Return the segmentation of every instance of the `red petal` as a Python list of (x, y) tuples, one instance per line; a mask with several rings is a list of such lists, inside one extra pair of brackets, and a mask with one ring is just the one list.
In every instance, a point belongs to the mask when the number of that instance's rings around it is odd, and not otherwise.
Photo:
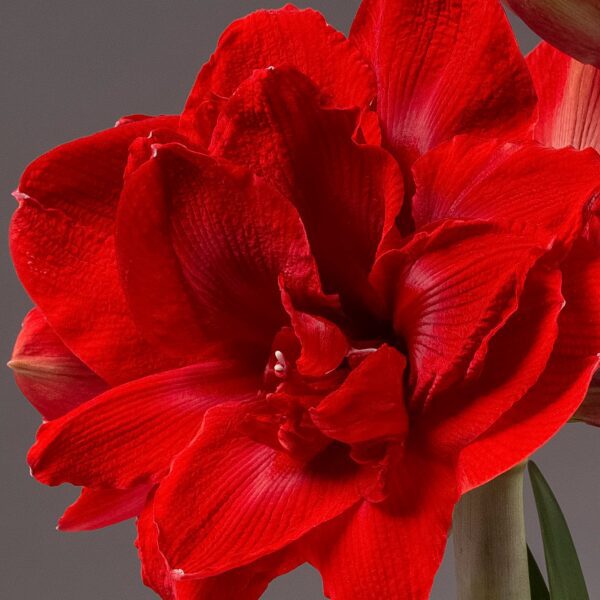
[(197, 129), (197, 116), (203, 103), (214, 94), (225, 97), (231, 96), (240, 84), (252, 74), (254, 70), (286, 65), (298, 69), (317, 84), (331, 104), (339, 106), (364, 106), (375, 96), (375, 86), (372, 73), (358, 53), (342, 34), (330, 27), (319, 13), (311, 9), (299, 10), (291, 5), (279, 10), (261, 10), (235, 22), (225, 31), (220, 40), (216, 51), (201, 71), (190, 94), (182, 117), (181, 128), (188, 135), (193, 137)]
[(13, 369), (16, 381), (23, 393), (47, 421), (59, 417), (106, 390), (108, 385), (67, 349), (52, 329), (39, 309), (34, 308), (27, 315), (14, 347), (13, 354), (8, 366)]
[(561, 291), (561, 273), (543, 268), (535, 268), (530, 274), (518, 302), (518, 308), (490, 341), (483, 357), (480, 371), (476, 377), (466, 378), (439, 395), (432, 399), (421, 418), (427, 440), (440, 452), (447, 453), (463, 448), (492, 426), (502, 415), (525, 396), (546, 369), (558, 334), (558, 318), (565, 304)]
[[(460, 462), (465, 490), (482, 484), (524, 460), (555, 434), (573, 415), (584, 399), (592, 377), (599, 364), (600, 342), (597, 302), (598, 261), (584, 262), (579, 246), (565, 263), (565, 283), (563, 287), (566, 303), (559, 319), (559, 335), (547, 367), (533, 388), (518, 402), (488, 431), (462, 452)], [(580, 262), (579, 268), (573, 263)]]
[(403, 249), (389, 252), (378, 261), (371, 275), (372, 282), (392, 304), (395, 330), (407, 344), (414, 404), (427, 403), (427, 399), (456, 382), (471, 378), (479, 372), (489, 341), (515, 311), (528, 273), (545, 249), (535, 238), (503, 230), (489, 223), (445, 221), (434, 230), (416, 235)]
[(348, 349), (348, 342), (344, 334), (339, 327), (327, 319), (298, 310), (293, 305), (292, 300), (287, 292), (282, 291), (282, 303), (290, 318), (293, 330), (301, 345), (301, 352), (296, 364), (301, 373), (308, 376), (317, 377), (324, 375), (336, 369), (344, 358)]
[(58, 522), (58, 529), (62, 531), (73, 531), (92, 530), (108, 526), (139, 515), (143, 508), (148, 494), (153, 486), (149, 485), (141, 485), (125, 490), (84, 488), (80, 496), (65, 512)]
[[(135, 172), (132, 190), (127, 186), (118, 238), (127, 294), (146, 330), (153, 330), (157, 338), (171, 337), (175, 347), (177, 340), (188, 340), (186, 348), (193, 348), (195, 336), (197, 349), (209, 342), (222, 342), (238, 355), (249, 356), (248, 347), (254, 360), (265, 361), (261, 351), (269, 350), (273, 335), (287, 320), (281, 303), (278, 279), (282, 277), (291, 293), (305, 299), (311, 292), (320, 290), (318, 276), (301, 221), (294, 207), (273, 188), (243, 168), (192, 152), (178, 144), (156, 147), (155, 157)], [(192, 292), (191, 298), (186, 293), (184, 285)]]
[(497, 0), (464, 0), (460, 1), (434, 0), (425, 3), (419, 0), (364, 0), (358, 12), (350, 36), (373, 66), (378, 82), (377, 110), (381, 119), (385, 143), (405, 164), (428, 150), (460, 133), (484, 131), (488, 134), (514, 135), (527, 130), (535, 103), (535, 96), (526, 67), (506, 18)]
[(393, 226), (401, 204), (402, 182), (397, 166), (389, 154), (378, 147), (354, 143), (352, 139), (356, 126), (357, 112), (324, 108), (320, 104), (317, 90), (307, 78), (292, 69), (282, 68), (257, 72), (239, 88), (221, 114), (212, 141), (211, 152), (249, 167), (272, 183), (287, 197), (291, 199), (301, 215), (327, 291), (343, 291), (353, 295), (359, 294), (366, 283), (366, 277), (383, 237)]
[(586, 241), (579, 240), (562, 266), (564, 273), (564, 283), (563, 287), (567, 308), (561, 315), (560, 326), (561, 342), (562, 346), (569, 355), (579, 356), (583, 355), (594, 356), (600, 353), (600, 256)]
[(217, 576), (204, 579), (190, 580), (178, 580), (173, 577), (168, 567), (167, 563), (158, 546), (158, 529), (154, 521), (154, 507), (151, 499), (138, 520), (138, 536), (136, 543), (142, 564), (142, 574), (144, 583), (156, 591), (164, 600), (197, 600), (201, 598), (225, 600), (258, 600), (272, 579), (296, 567), (300, 561), (292, 546), (280, 552), (265, 557), (247, 566), (229, 571)]
[(528, 63), (539, 100), (539, 119), (535, 131), (535, 138), (547, 146), (559, 147), (572, 146), (579, 149), (593, 147), (600, 152), (600, 68), (582, 64), (562, 53), (543, 41), (527, 58)]
[(417, 227), (445, 218), (469, 219), (504, 220), (533, 225), (546, 229), (551, 238), (571, 239), (581, 231), (584, 208), (600, 182), (600, 158), (594, 151), (580, 152), (571, 149), (555, 150), (531, 144), (525, 146), (492, 141), (479, 142), (468, 136), (461, 136), (429, 153), (414, 164), (414, 170), (417, 189), (413, 202), (413, 215)]
[(239, 423), (244, 411), (236, 414), (231, 407), (220, 407), (208, 413), (201, 433), (187, 450), (178, 457), (168, 477), (163, 480), (156, 495), (155, 516), (160, 532), (159, 544), (172, 569), (182, 570), (185, 576), (194, 577), (212, 576), (249, 563), (283, 548), (316, 526), (340, 515), (359, 500), (360, 471), (338, 448), (332, 447), (307, 464), (297, 462), (288, 455), (253, 441), (241, 433)]
[(462, 451), (460, 458), (460, 463), (463, 492), (483, 484), (511, 468), (526, 459), (545, 443), (569, 420), (584, 398), (593, 374), (597, 370), (599, 360), (595, 357), (575, 358), (562, 356), (557, 352), (553, 356), (540, 380), (521, 401), (503, 415), (501, 419), (482, 436)]
[(326, 595), (337, 600), (426, 600), (429, 596), (435, 574), (441, 562), (451, 521), (452, 511), (458, 497), (454, 476), (448, 469), (421, 461), (414, 463), (401, 474), (399, 486), (404, 496), (397, 501), (383, 505), (365, 503), (343, 516), (329, 532), (317, 530), (311, 549), (314, 556), (311, 560), (322, 574)]
[(408, 418), (404, 402), (404, 371), (406, 367), (406, 359), (402, 354), (390, 346), (385, 345), (366, 358), (349, 375), (342, 385), (335, 391), (324, 398), (318, 406), (310, 411), (312, 420), (325, 435), (348, 444), (353, 444), (391, 436), (402, 437), (408, 432)]
[(11, 249), (17, 272), (28, 292), (47, 318), (50, 324), (71, 351), (109, 383), (114, 384), (163, 368), (177, 365), (170, 364), (141, 338), (131, 319), (121, 288), (115, 262), (113, 235), (115, 214), (130, 142), (157, 127), (171, 127), (177, 124), (177, 117), (163, 117), (133, 122), (62, 146), (37, 159), (24, 173), (17, 194), (20, 206), (13, 218), (10, 235)]
[(529, 27), (541, 37), (568, 54), (583, 62), (593, 64), (600, 69), (600, 6), (596, 0), (581, 0), (566, 3), (561, 0), (507, 0), (508, 5), (521, 17)]
[(213, 362), (199, 364), (150, 376), (112, 389), (61, 418), (42, 425), (37, 439), (28, 456), (34, 476), (44, 483), (54, 485), (65, 482), (93, 487), (126, 488), (160, 479), (176, 454), (186, 447), (200, 427), (205, 411), (212, 406), (230, 400), (246, 400), (256, 396), (257, 380), (232, 362)]
[(167, 351), (174, 356), (200, 359), (207, 346), (199, 321), (200, 317), (191, 288), (186, 282), (171, 240), (170, 211), (167, 188), (160, 168), (152, 161), (144, 161), (150, 156), (145, 156), (143, 162), (126, 178), (119, 206), (116, 228), (116, 248), (124, 291), (134, 319), (139, 329), (152, 344)]

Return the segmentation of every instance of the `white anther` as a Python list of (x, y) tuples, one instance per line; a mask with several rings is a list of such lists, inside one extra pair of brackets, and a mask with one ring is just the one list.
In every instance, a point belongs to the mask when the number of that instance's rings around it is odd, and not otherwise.
[(286, 360), (284, 355), (281, 351), (277, 350), (273, 353), (277, 362), (273, 368), (276, 375), (281, 378), (285, 377), (287, 370), (287, 365)]

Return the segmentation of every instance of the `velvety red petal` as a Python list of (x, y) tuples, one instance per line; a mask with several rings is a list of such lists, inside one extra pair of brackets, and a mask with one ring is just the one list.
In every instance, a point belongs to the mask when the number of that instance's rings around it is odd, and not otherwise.
[(185, 448), (198, 431), (206, 410), (212, 406), (231, 400), (246, 400), (254, 397), (257, 389), (256, 377), (232, 362), (208, 362), (161, 373), (128, 383), (112, 389), (61, 418), (42, 425), (28, 458), (34, 476), (45, 484), (56, 485), (65, 482), (93, 487), (126, 488), (160, 479), (177, 453)]
[(597, 261), (584, 261), (588, 249), (578, 244), (565, 264), (563, 291), (566, 303), (558, 321), (559, 334), (547, 367), (537, 382), (524, 397), (505, 413), (498, 422), (461, 453), (460, 462), (464, 488), (476, 487), (524, 460), (555, 434), (574, 414), (584, 399), (592, 378), (599, 364), (600, 342), (596, 289), (598, 279), (597, 274), (599, 267)]
[(300, 560), (293, 546), (263, 558), (247, 566), (232, 570), (216, 576), (203, 579), (194, 579), (179, 580), (175, 578), (169, 569), (167, 563), (158, 546), (158, 529), (154, 520), (154, 509), (151, 499), (137, 521), (138, 535), (136, 544), (142, 565), (142, 575), (145, 584), (153, 589), (165, 600), (212, 600), (216, 598), (220, 600), (258, 600), (272, 579), (298, 566)]
[(492, 427), (483, 435), (463, 450), (460, 456), (461, 479), (463, 492), (483, 484), (511, 468), (526, 459), (545, 443), (572, 417), (584, 398), (592, 377), (598, 366), (598, 359), (594, 357), (572, 358), (555, 353), (539, 381), (522, 400), (517, 403)]
[(570, 240), (580, 232), (585, 207), (600, 183), (600, 158), (594, 151), (579, 152), (572, 149), (557, 150), (532, 144), (520, 145), (491, 140), (481, 142), (468, 136), (461, 136), (423, 156), (413, 167), (417, 189), (413, 202), (413, 216), (417, 227), (445, 218), (499, 220), (513, 221), (545, 229), (551, 238)]
[(578, 0), (574, 2), (565, 2), (561, 0), (506, 0), (508, 4), (534, 32), (557, 48), (583, 62), (595, 65), (600, 69), (600, 6), (596, 0)]
[[(320, 291), (318, 275), (302, 223), (293, 205), (271, 186), (242, 167), (187, 150), (182, 146), (174, 144), (155, 147), (155, 156), (135, 172), (134, 190), (127, 185), (118, 236), (120, 259), (127, 294), (138, 318), (143, 320), (145, 330), (152, 331), (159, 338), (186, 341), (185, 347), (201, 349), (207, 343), (227, 344), (231, 352), (264, 362), (263, 350), (268, 352), (274, 333), (288, 321), (280, 300), (279, 279), (283, 280), (292, 295), (301, 299)], [(144, 205), (148, 205), (141, 215), (139, 209)]]
[(349, 347), (348, 340), (339, 327), (327, 319), (298, 310), (287, 292), (282, 289), (282, 303), (289, 316), (294, 333), (301, 345), (301, 352), (296, 364), (299, 371), (306, 376), (318, 377), (326, 374), (337, 368), (345, 357)]
[(399, 488), (404, 495), (396, 501), (383, 504), (370, 504), (365, 502), (345, 515), (329, 531), (315, 530), (315, 539), (310, 550), (313, 555), (311, 561), (322, 574), (326, 595), (335, 600), (426, 600), (429, 596), (435, 574), (441, 562), (451, 522), (452, 510), (459, 497), (453, 473), (447, 468), (420, 461), (403, 470), (399, 477)]
[(283, 548), (316, 526), (340, 515), (359, 500), (360, 471), (339, 448), (333, 447), (325, 451), (308, 463), (298, 462), (285, 453), (255, 442), (241, 434), (239, 423), (244, 413), (231, 407), (218, 407), (207, 413), (201, 434), (175, 462), (170, 474), (162, 482), (155, 497), (155, 519), (159, 528), (159, 544), (172, 570), (176, 570), (180, 577), (204, 577), (216, 575), (247, 564)]
[(57, 529), (64, 531), (73, 531), (92, 530), (108, 526), (139, 515), (143, 508), (152, 486), (143, 484), (126, 490), (110, 489), (100, 489), (84, 488), (80, 496), (65, 512), (59, 520)]
[(383, 237), (392, 227), (400, 209), (402, 190), (402, 178), (392, 157), (379, 147), (356, 143), (352, 140), (358, 114), (354, 111), (325, 108), (319, 102), (318, 91), (305, 76), (289, 68), (259, 70), (239, 88), (223, 110), (216, 127), (211, 146), (212, 153), (245, 165), (272, 183), (293, 202), (302, 218), (327, 291), (343, 291), (348, 296), (359, 296), (365, 292), (366, 277)]
[(56, 335), (39, 309), (35, 307), (27, 314), (16, 342), (11, 359), (7, 365), (14, 371), (16, 381), (23, 393), (47, 421), (61, 416), (107, 389), (108, 385), (75, 356)]
[(378, 261), (371, 275), (371, 282), (391, 304), (395, 330), (408, 347), (413, 405), (426, 404), (431, 397), (452, 384), (475, 376), (479, 371), (489, 341), (515, 311), (529, 271), (546, 249), (535, 237), (504, 230), (490, 223), (446, 221), (434, 229), (417, 234), (403, 249), (388, 252)]
[(404, 373), (406, 366), (406, 357), (390, 346), (384, 345), (364, 359), (349, 375), (341, 386), (322, 400), (319, 405), (310, 411), (311, 418), (318, 428), (329, 437), (348, 444), (353, 444), (388, 437), (403, 437), (408, 431), (408, 418), (404, 401)]
[(419, 418), (424, 433), (423, 437), (439, 452), (446, 454), (462, 449), (497, 422), (500, 417), (527, 394), (547, 368), (558, 334), (558, 320), (565, 303), (561, 290), (561, 276), (559, 271), (545, 268), (535, 268), (530, 274), (518, 302), (518, 307), (502, 327), (489, 341), (484, 350), (479, 372), (476, 376), (460, 381), (432, 399)]
[(160, 168), (153, 161), (145, 162), (149, 155), (144, 152), (141, 165), (126, 177), (119, 205), (116, 227), (116, 248), (123, 287), (132, 316), (139, 329), (151, 343), (175, 356), (198, 358), (207, 350), (207, 344), (200, 325), (200, 314), (191, 289), (186, 281), (173, 246), (171, 235), (170, 208), (167, 188)]
[(600, 255), (589, 243), (583, 240), (578, 241), (562, 266), (564, 274), (563, 291), (568, 308), (562, 313), (560, 324), (561, 346), (568, 354), (576, 356), (584, 355), (593, 356), (600, 353)]
[(564, 54), (549, 44), (543, 42), (527, 56), (527, 61), (539, 100), (539, 119), (535, 129), (535, 138), (545, 145), (559, 148), (570, 146), (580, 149), (591, 147), (600, 151), (600, 63), (597, 68), (590, 65), (585, 65)]
[(527, 130), (535, 104), (535, 95), (525, 64), (507, 20), (498, 0), (435, 0), (425, 3), (419, 0), (364, 0), (361, 5), (351, 31), (350, 38), (368, 59), (376, 74), (378, 86), (377, 109), (382, 123), (384, 142), (405, 165), (421, 154), (458, 134), (470, 132), (485, 132), (489, 134), (516, 135)]
[(315, 82), (322, 91), (325, 101), (337, 106), (366, 106), (375, 95), (375, 82), (371, 71), (362, 57), (343, 35), (328, 25), (322, 15), (311, 9), (299, 10), (289, 5), (279, 10), (260, 10), (231, 24), (223, 34), (216, 50), (210, 60), (202, 69), (189, 96), (181, 121), (181, 129), (192, 138), (202, 126), (198, 124), (198, 115), (202, 113), (202, 104), (214, 94), (224, 97), (230, 97), (241, 83), (253, 74), (253, 70), (286, 65), (296, 68)]
[(59, 147), (38, 159), (25, 171), (16, 194), (20, 206), (13, 218), (10, 235), (11, 252), (19, 276), (28, 292), (47, 318), (51, 326), (71, 351), (109, 383), (114, 384), (170, 366), (157, 349), (150, 347), (140, 335), (131, 319), (120, 285), (116, 264), (113, 239), (114, 221), (129, 145), (138, 136), (146, 135), (156, 127), (176, 127), (177, 117), (163, 117), (132, 122)]

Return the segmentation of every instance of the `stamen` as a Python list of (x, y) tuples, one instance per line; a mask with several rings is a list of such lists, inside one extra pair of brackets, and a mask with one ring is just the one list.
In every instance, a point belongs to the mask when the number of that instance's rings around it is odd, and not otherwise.
[(273, 368), (276, 375), (281, 378), (285, 377), (287, 370), (287, 365), (286, 360), (284, 355), (281, 351), (277, 350), (274, 353), (277, 362)]

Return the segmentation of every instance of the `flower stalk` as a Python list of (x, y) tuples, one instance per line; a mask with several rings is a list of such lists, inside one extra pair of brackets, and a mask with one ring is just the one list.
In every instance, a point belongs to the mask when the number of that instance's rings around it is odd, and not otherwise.
[(458, 600), (531, 600), (530, 590), (523, 504), (523, 482), (525, 465), (521, 464), (481, 487), (473, 490), (462, 497), (454, 512), (453, 528)]

